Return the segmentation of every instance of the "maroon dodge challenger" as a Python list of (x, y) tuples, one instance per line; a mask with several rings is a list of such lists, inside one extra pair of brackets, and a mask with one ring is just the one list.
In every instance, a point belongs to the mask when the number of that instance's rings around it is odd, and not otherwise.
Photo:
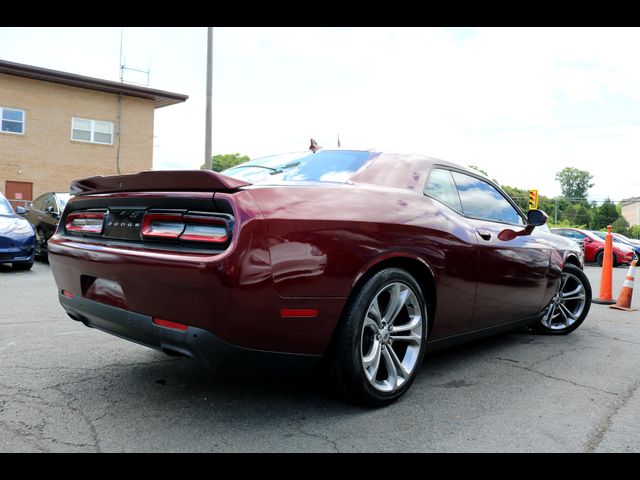
[(316, 153), (292, 153), (256, 159), (219, 173), (208, 171), (156, 171), (127, 175), (85, 178), (71, 183), (74, 198), (67, 203), (55, 235), (48, 242), (49, 257), (62, 305), (70, 317), (86, 325), (171, 354), (196, 358), (213, 368), (233, 369), (240, 364), (273, 365), (282, 370), (324, 362), (339, 391), (351, 400), (371, 405), (386, 405), (403, 395), (415, 378), (425, 351), (524, 326), (546, 334), (567, 334), (584, 321), (591, 304), (591, 286), (582, 270), (583, 256), (576, 242), (549, 233), (543, 211), (531, 210), (526, 216), (496, 184), (474, 171), (429, 157), (354, 150), (321, 150)]

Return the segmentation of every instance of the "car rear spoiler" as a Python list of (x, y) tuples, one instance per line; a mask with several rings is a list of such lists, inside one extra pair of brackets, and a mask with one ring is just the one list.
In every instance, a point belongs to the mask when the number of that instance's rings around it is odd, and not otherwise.
[(208, 170), (169, 170), (165, 171), (146, 171), (134, 174), (103, 176), (95, 176), (73, 181), (70, 186), (70, 194), (75, 195), (99, 194), (103, 193), (147, 191), (205, 191), (230, 192), (235, 191), (244, 186), (252, 185), (250, 183), (239, 180)]

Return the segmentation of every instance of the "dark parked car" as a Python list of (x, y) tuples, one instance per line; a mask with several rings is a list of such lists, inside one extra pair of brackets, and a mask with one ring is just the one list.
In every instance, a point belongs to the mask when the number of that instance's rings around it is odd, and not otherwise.
[(71, 196), (69, 193), (55, 192), (47, 192), (36, 198), (27, 212), (25, 217), (31, 224), (34, 228), (36, 233), (36, 257), (47, 257), (47, 243), (56, 230), (61, 214)]
[[(29, 223), (15, 212), (9, 202), (4, 195), (0, 192), (0, 263), (11, 263), (13, 268), (19, 270), (28, 270), (32, 268), (35, 254), (35, 234), (33, 229)], [(25, 209), (19, 205), (16, 209), (18, 213), (24, 213)]]
[(67, 205), (56, 233), (49, 241), (49, 256), (61, 303), (71, 318), (115, 335), (173, 354), (198, 358), (206, 364), (235, 371), (242, 362), (260, 365), (268, 360), (287, 371), (296, 362), (312, 366), (324, 358), (337, 386), (348, 398), (371, 405), (384, 405), (403, 395), (414, 379), (426, 351), (523, 326), (548, 334), (566, 334), (578, 328), (590, 309), (591, 287), (583, 271), (577, 243), (534, 228), (545, 223), (546, 215), (537, 209), (525, 216), (495, 183), (462, 166), (421, 156), (345, 150), (323, 151), (261, 158), (232, 168), (220, 174), (209, 171), (162, 171), (78, 180), (71, 185), (74, 197)]

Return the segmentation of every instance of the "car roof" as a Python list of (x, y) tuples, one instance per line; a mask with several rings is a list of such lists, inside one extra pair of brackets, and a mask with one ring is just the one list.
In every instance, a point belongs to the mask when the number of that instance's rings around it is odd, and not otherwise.
[(477, 171), (455, 163), (419, 154), (386, 152), (371, 149), (366, 151), (377, 154), (374, 160), (363, 169), (355, 174), (350, 180), (355, 183), (366, 183), (422, 191), (432, 166), (441, 166), (457, 170), (480, 177), (493, 184), (489, 178)]

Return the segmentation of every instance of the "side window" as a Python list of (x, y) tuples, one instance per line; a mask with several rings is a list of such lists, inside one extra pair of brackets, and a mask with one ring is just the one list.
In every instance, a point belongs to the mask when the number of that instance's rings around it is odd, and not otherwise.
[(45, 211), (49, 208), (47, 207), (52, 207), (52, 211), (57, 213), (58, 212), (58, 208), (54, 199), (53, 195), (47, 195), (45, 198), (44, 202), (44, 206), (43, 210)]
[(456, 187), (450, 171), (443, 169), (437, 168), (432, 170), (424, 190), (424, 193), (429, 196), (440, 201), (454, 210), (462, 214), (462, 208)]
[(488, 183), (478, 178), (457, 172), (451, 172), (458, 190), (464, 215), (480, 219), (504, 223), (523, 225), (526, 223), (518, 212), (498, 190)]
[(44, 211), (44, 203), (45, 195), (42, 195), (34, 200), (32, 203), (32, 208), (39, 211)]

